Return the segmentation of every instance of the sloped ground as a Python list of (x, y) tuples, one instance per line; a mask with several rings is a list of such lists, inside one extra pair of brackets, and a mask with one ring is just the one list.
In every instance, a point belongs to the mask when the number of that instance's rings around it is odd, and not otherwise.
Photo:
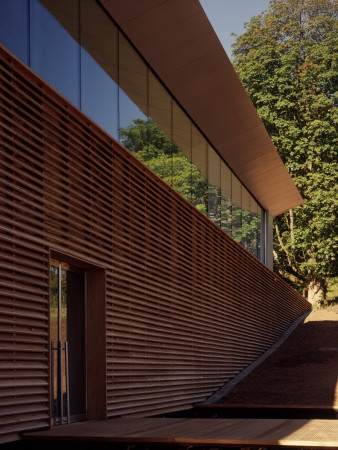
[(275, 352), (240, 382), (227, 394), (216, 403), (225, 404), (256, 405), (273, 405), (323, 407), (338, 407), (338, 304), (323, 310), (313, 311), (304, 321)]

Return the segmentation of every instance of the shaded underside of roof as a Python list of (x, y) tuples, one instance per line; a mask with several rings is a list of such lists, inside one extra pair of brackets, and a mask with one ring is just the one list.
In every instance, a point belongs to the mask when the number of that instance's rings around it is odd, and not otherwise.
[(159, 77), (235, 173), (263, 207), (274, 216), (303, 203), (302, 198), (279, 156), (268, 134), (198, 0), (100, 0), (102, 4)]

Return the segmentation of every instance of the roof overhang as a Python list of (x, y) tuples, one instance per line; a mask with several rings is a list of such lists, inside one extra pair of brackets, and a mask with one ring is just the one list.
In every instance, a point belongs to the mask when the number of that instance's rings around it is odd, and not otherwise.
[(190, 116), (238, 177), (254, 196), (265, 210), (274, 216), (303, 203), (302, 198), (279, 156), (267, 132), (198, 0), (100, 0), (101, 3), (177, 100)]

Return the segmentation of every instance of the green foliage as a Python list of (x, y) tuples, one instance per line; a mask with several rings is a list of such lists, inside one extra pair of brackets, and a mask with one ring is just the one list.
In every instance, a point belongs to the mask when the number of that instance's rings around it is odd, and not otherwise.
[(153, 171), (158, 175), (198, 209), (205, 214), (207, 214), (207, 181), (198, 169), (181, 150), (177, 144), (173, 143), (154, 121), (150, 120), (147, 121), (139, 119), (135, 119), (126, 129), (120, 128), (121, 143), (127, 148)]
[(137, 154), (137, 156), (141, 161), (146, 162), (151, 160), (163, 154), (169, 156), (180, 153), (179, 147), (171, 141), (163, 131), (159, 128), (155, 122), (151, 120), (136, 119), (126, 128), (120, 128), (120, 135), (122, 144), (134, 154)]
[(284, 163), (305, 200), (305, 204), (275, 218), (275, 267), (280, 274), (302, 292), (310, 294), (314, 285), (318, 292), (317, 301), (324, 298), (330, 278), (337, 276), (337, 184), (338, 112), (338, 0), (273, 0), (265, 13), (252, 19), (246, 26), (246, 32), (238, 37), (234, 47), (235, 67), (268, 132)]
[(256, 212), (246, 211), (237, 206), (233, 205), (231, 199), (227, 199), (221, 196), (221, 187), (210, 184), (200, 171), (179, 147), (178, 145), (170, 140), (154, 121), (136, 119), (126, 128), (120, 129), (121, 143), (158, 175), (198, 209), (229, 234), (255, 256), (259, 256), (259, 240), (260, 216)]

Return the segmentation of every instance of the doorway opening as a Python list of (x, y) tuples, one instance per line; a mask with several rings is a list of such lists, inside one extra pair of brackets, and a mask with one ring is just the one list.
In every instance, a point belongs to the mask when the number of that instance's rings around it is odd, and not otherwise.
[(51, 400), (52, 424), (57, 425), (84, 420), (87, 418), (86, 341), (86, 272), (83, 268), (77, 267), (59, 260), (53, 259), (50, 265), (50, 328), (51, 362)]

